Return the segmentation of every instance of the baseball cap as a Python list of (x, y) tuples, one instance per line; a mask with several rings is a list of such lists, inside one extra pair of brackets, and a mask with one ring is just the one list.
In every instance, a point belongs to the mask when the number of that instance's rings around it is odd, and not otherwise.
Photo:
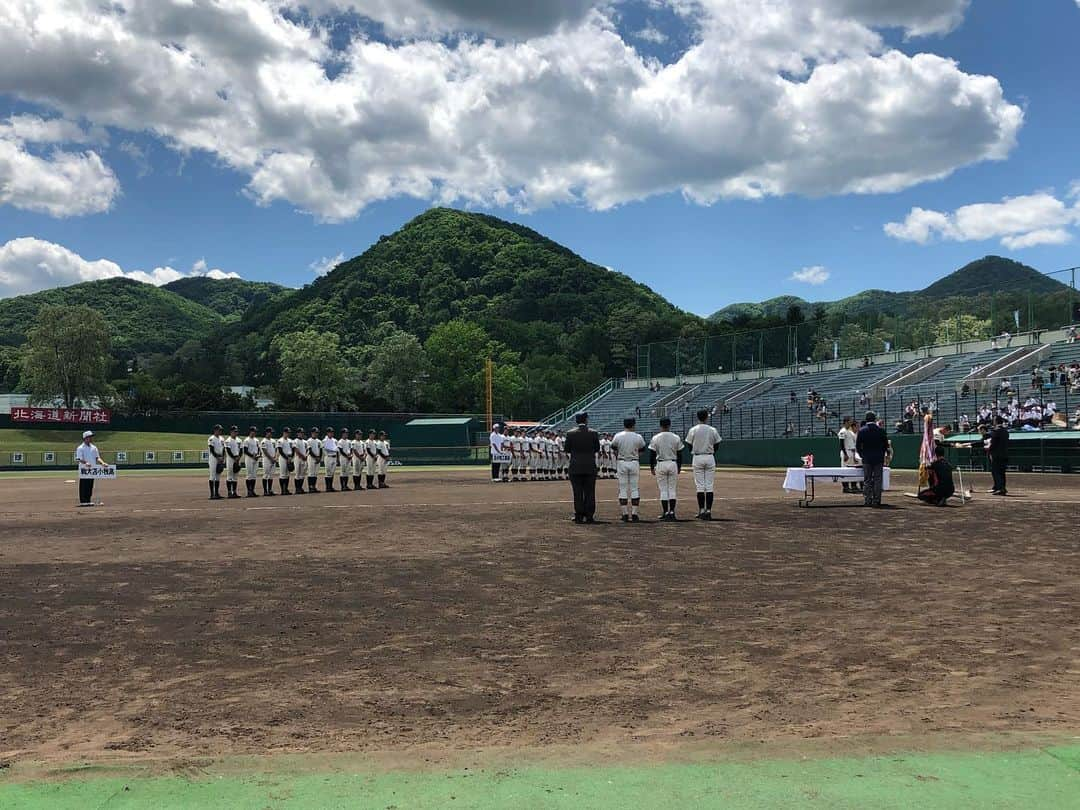
[(91, 430), (87, 430), (83, 432), (82, 437), (83, 439), (92, 437), (94, 434)]

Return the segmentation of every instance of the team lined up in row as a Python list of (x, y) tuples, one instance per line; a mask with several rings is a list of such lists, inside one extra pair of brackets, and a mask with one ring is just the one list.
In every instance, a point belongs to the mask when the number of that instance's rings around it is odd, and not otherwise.
[(317, 493), (321, 467), (324, 472), (325, 490), (334, 493), (335, 474), (340, 477), (340, 491), (350, 491), (349, 482), (351, 476), (352, 490), (362, 491), (365, 476), (367, 489), (385, 489), (390, 456), (390, 443), (385, 432), (369, 431), (366, 441), (359, 430), (354, 432), (355, 439), (350, 439), (348, 429), (343, 428), (338, 439), (333, 428), (326, 428), (321, 439), (319, 428), (313, 426), (309, 436), (303, 428), (297, 428), (294, 437), (290, 428), (283, 428), (281, 437), (275, 440), (272, 428), (266, 428), (260, 441), (255, 427), (250, 427), (247, 438), (241, 439), (236, 425), (231, 427), (228, 436), (223, 436), (223, 426), (215, 425), (207, 444), (209, 452), (209, 487), (211, 500), (220, 500), (220, 478), (225, 475), (228, 499), (240, 498), (237, 492), (241, 468), (245, 471), (247, 497), (256, 497), (255, 484), (261, 470), (262, 495), (274, 496), (273, 481), (277, 478), (281, 495), (291, 495), (290, 480), (295, 480), (295, 494)]
[[(569, 455), (565, 447), (565, 434), (545, 430), (527, 435), (523, 429), (510, 430), (506, 425), (495, 425), (490, 437), (490, 448), (493, 455), (502, 454), (511, 456), (509, 463), (492, 463), (492, 482), (568, 480)], [(603, 433), (600, 437), (600, 451), (596, 457), (598, 477), (615, 479), (616, 475), (616, 456), (612, 444), (614, 436)]]

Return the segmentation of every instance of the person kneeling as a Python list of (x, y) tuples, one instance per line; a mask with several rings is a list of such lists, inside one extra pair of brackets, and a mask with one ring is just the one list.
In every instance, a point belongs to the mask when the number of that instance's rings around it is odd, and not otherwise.
[(949, 498), (955, 494), (955, 489), (951, 466), (944, 458), (945, 452), (943, 447), (939, 445), (935, 450), (935, 459), (929, 467), (929, 487), (919, 492), (917, 497), (926, 503), (937, 506), (945, 506)]

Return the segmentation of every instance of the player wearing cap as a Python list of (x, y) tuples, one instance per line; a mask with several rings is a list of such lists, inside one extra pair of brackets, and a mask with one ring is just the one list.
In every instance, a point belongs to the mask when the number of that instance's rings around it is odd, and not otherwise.
[(323, 445), (319, 435), (319, 431), (318, 427), (312, 427), (307, 442), (307, 470), (308, 492), (313, 493), (320, 492), (317, 488), (317, 482), (323, 455)]
[(289, 487), (290, 475), (295, 469), (294, 457), (296, 452), (293, 441), (290, 436), (290, 427), (283, 427), (282, 436), (277, 444), (278, 454), (278, 463), (277, 467), (279, 479), (279, 489), (281, 495), (291, 495)]
[(390, 488), (386, 482), (387, 475), (390, 459), (390, 444), (387, 435), (384, 431), (380, 431), (376, 446), (377, 457), (376, 464), (376, 468), (378, 479), (378, 488), (383, 489)]
[(238, 477), (241, 466), (242, 455), (241, 444), (238, 434), (238, 427), (234, 425), (230, 428), (229, 436), (225, 440), (227, 499), (235, 499), (240, 497), (237, 492), (238, 484)]
[(306, 475), (307, 457), (307, 445), (306, 432), (302, 427), (298, 427), (296, 431), (296, 436), (292, 443), (295, 457), (294, 468), (295, 490), (296, 494), (305, 494), (304, 484)]
[(538, 480), (539, 476), (539, 460), (540, 456), (539, 433), (534, 433), (526, 437), (526, 445), (528, 458), (527, 465), (528, 479), (532, 481)]
[(335, 435), (335, 430), (331, 427), (327, 427), (324, 432), (324, 437), (322, 441), (322, 451), (325, 462), (325, 492), (335, 492), (334, 483), (334, 479), (338, 461), (338, 447)]
[(264, 431), (264, 437), (260, 445), (263, 458), (263, 471), (262, 484), (263, 496), (274, 496), (273, 485), (277, 471), (279, 450), (278, 445), (273, 436), (273, 428), (267, 427)]
[(678, 475), (681, 471), (681, 452), (685, 446), (676, 433), (671, 432), (671, 420), (665, 417), (659, 421), (661, 431), (653, 436), (649, 445), (651, 470), (657, 481), (663, 513), (659, 520), (676, 521), (677, 483)]
[(247, 437), (242, 444), (242, 451), (244, 460), (246, 493), (246, 497), (258, 497), (255, 491), (255, 486), (258, 464), (261, 454), (260, 444), (257, 435), (257, 430), (255, 426), (251, 426)]
[(353, 434), (355, 437), (352, 442), (352, 477), (353, 489), (356, 491), (363, 491), (362, 485), (364, 472), (366, 465), (366, 450), (365, 443), (360, 430), (355, 430)]
[(225, 448), (221, 425), (214, 425), (212, 433), (207, 441), (207, 447), (209, 452), (208, 463), (210, 500), (222, 499), (219, 493), (220, 487), (220, 477), (225, 468)]
[(685, 441), (690, 448), (693, 455), (693, 469), (699, 509), (698, 519), (711, 520), (711, 509), (714, 501), (715, 449), (722, 439), (715, 428), (708, 423), (710, 412), (706, 409), (702, 409), (697, 412), (698, 422), (688, 431)]
[(366, 486), (368, 490), (375, 489), (375, 477), (377, 473), (378, 447), (377, 445), (376, 432), (369, 429), (367, 438), (364, 443), (365, 455), (365, 466)]
[[(82, 443), (76, 447), (75, 456), (80, 472), (88, 470), (95, 465), (100, 466), (107, 466), (100, 456), (98, 449), (92, 442), (93, 432), (87, 429), (82, 435)], [(93, 496), (94, 478), (79, 478), (79, 507), (93, 507)]]
[(347, 428), (342, 428), (340, 432), (340, 437), (338, 440), (340, 490), (343, 492), (351, 491), (348, 485), (352, 462), (352, 442), (349, 437), (350, 433)]
[(639, 482), (640, 478), (640, 453), (647, 447), (643, 437), (635, 431), (636, 419), (630, 416), (624, 420), (624, 430), (616, 434), (611, 443), (612, 449), (616, 456), (621, 516), (622, 522), (639, 522), (640, 518), (638, 513), (640, 502)]

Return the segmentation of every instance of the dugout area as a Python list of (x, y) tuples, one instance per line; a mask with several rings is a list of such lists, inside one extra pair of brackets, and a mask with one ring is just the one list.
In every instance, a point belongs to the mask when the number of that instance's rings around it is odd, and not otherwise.
[[(979, 497), (965, 508), (932, 509), (902, 497), (915, 475), (897, 471), (887, 511), (852, 509), (838, 494), (831, 509), (802, 510), (780, 492), (780, 471), (720, 471), (714, 522), (620, 524), (613, 481), (600, 481), (602, 526), (568, 523), (566, 482), (490, 484), (483, 470), (401, 470), (386, 491), (207, 503), (199, 476), (142, 474), (100, 484), (105, 507), (77, 511), (73, 486), (58, 477), (0, 479), (0, 630), (0, 807), (780, 807), (1075, 807), (1080, 791), (1080, 548), (1076, 530), (1080, 493), (1069, 475), (1012, 475), (1009, 498)], [(652, 479), (642, 477), (645, 520), (659, 514)], [(690, 478), (679, 479), (683, 518), (694, 512)], [(988, 476), (973, 473), (975, 491), (988, 489)]]

